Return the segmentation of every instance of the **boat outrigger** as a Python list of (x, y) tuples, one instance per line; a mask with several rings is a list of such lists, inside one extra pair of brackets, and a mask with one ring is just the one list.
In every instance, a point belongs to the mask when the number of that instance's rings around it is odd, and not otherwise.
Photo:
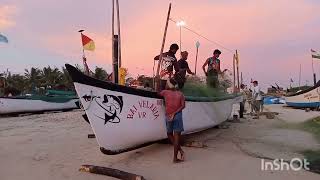
[[(155, 92), (147, 91), (119, 85), (95, 79), (82, 73), (73, 66), (66, 64), (67, 69), (74, 82), (75, 88), (89, 120), (98, 142), (101, 151), (106, 154), (111, 155), (129, 151), (163, 139), (167, 138), (165, 126), (165, 112), (163, 104), (163, 99)], [(188, 134), (204, 130), (215, 126), (227, 120), (232, 111), (232, 105), (241, 101), (243, 96), (233, 95), (232, 94), (221, 97), (186, 97), (186, 107), (183, 111), (185, 134)]]

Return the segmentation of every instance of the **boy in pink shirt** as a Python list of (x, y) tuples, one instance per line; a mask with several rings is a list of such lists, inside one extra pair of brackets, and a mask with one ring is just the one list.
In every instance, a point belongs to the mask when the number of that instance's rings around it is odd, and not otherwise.
[[(166, 120), (167, 134), (169, 139), (174, 146), (174, 154), (173, 161), (174, 163), (178, 163), (184, 161), (184, 152), (181, 147), (180, 142), (181, 134), (184, 130), (183, 125), (182, 115), (182, 111), (185, 107), (185, 98), (183, 94), (179, 91), (177, 90), (178, 86), (176, 81), (172, 79), (171, 79), (167, 81), (166, 90), (160, 91), (160, 95), (164, 97), (165, 101), (166, 115)], [(178, 159), (178, 153), (179, 151), (181, 155), (181, 159)]]

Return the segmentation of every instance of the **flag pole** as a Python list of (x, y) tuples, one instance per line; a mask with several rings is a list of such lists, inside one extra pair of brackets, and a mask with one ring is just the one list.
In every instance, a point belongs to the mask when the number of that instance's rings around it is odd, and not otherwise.
[(116, 0), (117, 12), (117, 20), (118, 36), (118, 65), (120, 69), (121, 65), (121, 38), (120, 33), (121, 35), (120, 30), (120, 17), (119, 13), (120, 15), (119, 10), (119, 0)]
[(170, 18), (171, 8), (171, 4), (170, 2), (169, 6), (166, 22), (164, 33), (163, 40), (162, 39), (162, 44), (160, 53), (159, 58), (157, 69), (156, 76), (155, 88), (158, 92), (160, 89), (160, 79), (159, 75), (160, 69), (160, 65), (162, 61), (163, 54), (165, 43), (167, 31)]
[[(81, 40), (82, 38), (83, 33), (81, 33), (85, 30), (80, 29), (82, 30), (77, 31), (80, 32)], [(85, 52), (83, 47), (82, 45), (82, 49), (83, 57), (85, 57)]]
[[(86, 62), (86, 57), (83, 45), (82, 47), (82, 49), (83, 57), (82, 55), (83, 64), (85, 72), (86, 75), (90, 75), (90, 72), (88, 66)], [(85, 30), (80, 30), (77, 32), (80, 32), (81, 38), (82, 40), (83, 33), (81, 33)]]
[(315, 86), (317, 82), (316, 79), (316, 75), (314, 69), (314, 67), (313, 58), (311, 54), (312, 66), (313, 78), (314, 84)]

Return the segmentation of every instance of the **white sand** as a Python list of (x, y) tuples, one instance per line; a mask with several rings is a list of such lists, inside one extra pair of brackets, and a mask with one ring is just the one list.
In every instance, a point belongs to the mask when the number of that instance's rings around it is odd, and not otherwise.
[(313, 118), (320, 116), (320, 111), (315, 111), (305, 112), (305, 110), (299, 109), (295, 109), (288, 107), (287, 107), (284, 105), (279, 104), (279, 105), (266, 106), (269, 110), (270, 111), (275, 112), (279, 112), (278, 118), (287, 122), (292, 123), (300, 123)]
[(297, 150), (308, 148), (317, 148), (318, 144), (311, 135), (304, 132), (293, 132), (300, 143), (296, 143), (295, 139), (289, 138), (285, 135), (292, 133), (287, 130), (282, 131), (273, 126), (277, 120), (268, 120), (264, 119), (254, 120), (249, 119), (240, 124), (232, 123), (229, 129), (213, 129), (194, 136), (190, 139), (205, 141), (209, 148), (184, 148), (187, 156), (186, 162), (179, 164), (171, 164), (173, 150), (171, 145), (157, 144), (124, 154), (113, 156), (108, 156), (101, 153), (95, 139), (88, 139), (86, 135), (92, 133), (90, 126), (82, 119), (80, 111), (71, 112), (28, 116), (24, 117), (0, 118), (0, 180), (33, 180), (42, 179), (55, 180), (70, 179), (74, 180), (107, 179), (114, 179), (109, 177), (78, 172), (78, 168), (83, 164), (90, 164), (116, 168), (142, 175), (148, 179), (184, 179), (189, 180), (193, 179), (246, 180), (267, 180), (271, 179), (276, 180), (291, 179), (318, 180), (320, 175), (304, 171), (294, 172), (295, 171), (273, 172), (260, 170), (260, 159), (252, 156), (260, 155), (281, 158), (289, 158), (295, 155)]

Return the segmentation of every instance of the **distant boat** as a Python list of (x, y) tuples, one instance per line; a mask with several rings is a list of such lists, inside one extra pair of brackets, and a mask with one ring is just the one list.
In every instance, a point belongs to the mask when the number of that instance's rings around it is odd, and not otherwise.
[(0, 97), (0, 115), (11, 114), (25, 113), (42, 112), (46, 111), (65, 110), (69, 110), (79, 108), (76, 104), (80, 101), (74, 92), (66, 91), (48, 90), (46, 95), (31, 95), (12, 97)]
[[(70, 75), (74, 82), (75, 87), (98, 142), (101, 151), (106, 154), (111, 155), (129, 151), (144, 146), (153, 142), (167, 138), (165, 120), (165, 111), (162, 97), (155, 92), (137, 89), (95, 79), (82, 73), (72, 66), (67, 64), (66, 67)], [(186, 107), (183, 111), (183, 115), (185, 134), (188, 134), (204, 130), (215, 126), (227, 120), (231, 114), (233, 104), (242, 101), (242, 96), (229, 94), (222, 97), (217, 97), (213, 98), (207, 97), (186, 97)]]
[(301, 108), (319, 108), (320, 106), (320, 81), (317, 82), (316, 85), (308, 89), (301, 91), (299, 91), (293, 94), (289, 95), (286, 96), (285, 99), (287, 105), (292, 107)]
[(276, 104), (285, 104), (285, 100), (281, 97), (269, 96), (266, 97), (265, 96), (263, 100), (265, 105)]

